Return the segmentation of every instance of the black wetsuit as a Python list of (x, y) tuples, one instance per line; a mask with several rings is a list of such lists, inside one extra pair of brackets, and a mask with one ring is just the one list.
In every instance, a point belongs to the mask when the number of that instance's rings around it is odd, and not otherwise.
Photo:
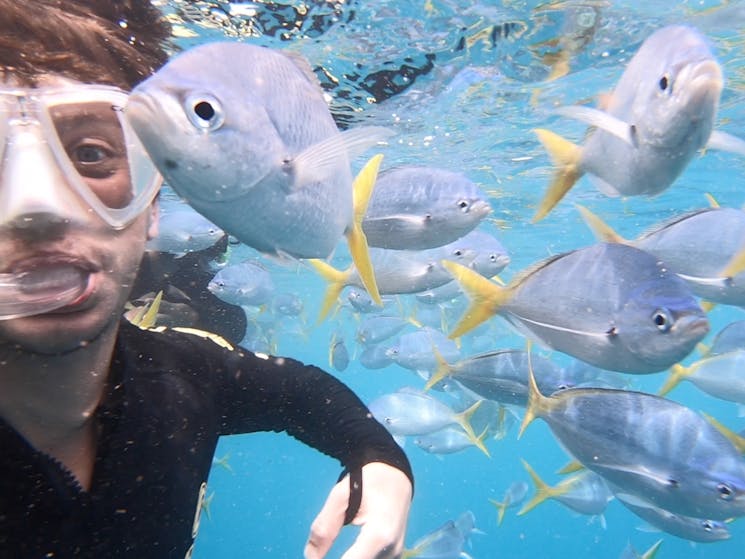
[[(215, 274), (210, 268), (210, 262), (224, 255), (228, 247), (228, 238), (226, 234), (213, 246), (203, 250), (189, 253), (180, 257), (167, 253), (149, 251), (145, 253), (139, 267), (137, 276), (130, 297), (131, 301), (149, 292), (154, 293), (163, 290), (163, 301), (161, 308), (165, 307), (167, 302), (183, 303), (193, 312), (193, 316), (185, 317), (174, 317), (176, 325), (186, 325), (218, 334), (234, 344), (240, 343), (246, 333), (247, 321), (244, 310), (239, 306), (230, 304), (213, 295), (206, 287)], [(159, 318), (157, 324), (163, 324), (163, 320)]]
[(123, 322), (113, 357), (110, 387), (97, 412), (100, 431), (91, 489), (84, 492), (69, 472), (57, 462), (30, 446), (16, 431), (0, 419), (0, 558), (130, 557), (138, 559), (184, 557), (193, 542), (192, 533), (201, 485), (207, 480), (219, 435), (262, 431), (283, 431), (339, 461), (350, 470), (376, 460), (396, 466), (411, 477), (411, 470), (405, 455), (352, 391), (323, 370), (289, 359), (261, 358), (242, 350), (227, 351), (213, 342), (189, 334), (144, 331)]

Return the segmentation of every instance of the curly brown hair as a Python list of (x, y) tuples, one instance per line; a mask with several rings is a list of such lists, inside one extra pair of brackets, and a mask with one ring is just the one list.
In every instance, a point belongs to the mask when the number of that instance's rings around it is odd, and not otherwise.
[(114, 85), (128, 90), (150, 75), (167, 61), (169, 55), (171, 31), (170, 25), (159, 10), (148, 0), (35, 0), (27, 2), (16, 0), (0, 0), (0, 70), (6, 74), (11, 74), (22, 83), (33, 86), (40, 74), (56, 74), (87, 83), (98, 83)]

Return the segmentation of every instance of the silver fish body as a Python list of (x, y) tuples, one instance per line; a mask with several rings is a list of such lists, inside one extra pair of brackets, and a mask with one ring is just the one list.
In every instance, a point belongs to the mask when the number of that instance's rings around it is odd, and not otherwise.
[(327, 150), (325, 165), (317, 165), (321, 157), (298, 157), (311, 147), (320, 145), (340, 135), (319, 86), (297, 60), (279, 51), (245, 43), (218, 42), (201, 45), (183, 52), (134, 89), (126, 108), (126, 114), (155, 164), (171, 187), (195, 209), (246, 244), (266, 253), (286, 253), (299, 258), (328, 257), (353, 220), (352, 176), (348, 156), (344, 149)]
[(197, 252), (211, 247), (221, 239), (225, 233), (218, 227), (198, 213), (182, 203), (182, 207), (170, 209), (160, 214), (158, 226), (158, 235), (147, 244), (148, 250), (171, 253), (179, 257), (191, 252)]
[[(448, 375), (483, 398), (505, 404), (525, 406), (528, 398), (528, 352), (521, 350), (501, 350), (475, 356), (450, 364)], [(562, 369), (551, 361), (534, 355), (530, 359), (536, 380), (542, 393), (549, 394), (572, 386), (571, 381), (565, 378)]]
[(350, 356), (343, 337), (340, 332), (335, 332), (332, 337), (329, 349), (329, 363), (331, 367), (340, 372), (346, 370), (350, 362)]
[(651, 373), (666, 369), (689, 354), (708, 331), (708, 321), (686, 283), (653, 256), (637, 248), (615, 243), (600, 243), (551, 258), (533, 267), (503, 289), (463, 268), (446, 264), (469, 293), (472, 303), (451, 336), (461, 335), (492, 314), (500, 314), (528, 337), (601, 368), (630, 373)]
[(466, 449), (475, 446), (473, 441), (463, 429), (458, 426), (451, 425), (429, 434), (420, 435), (413, 440), (414, 444), (426, 452), (437, 455), (452, 454)]
[(738, 320), (730, 323), (717, 333), (706, 355), (712, 356), (740, 349), (745, 349), (745, 320)]
[(388, 355), (392, 361), (404, 368), (415, 371), (426, 371), (433, 370), (437, 364), (434, 353), (435, 349), (447, 360), (456, 360), (459, 356), (459, 350), (456, 343), (438, 330), (428, 327), (423, 327), (415, 331), (400, 335), (388, 348)]
[(412, 390), (405, 389), (383, 395), (370, 402), (368, 406), (374, 417), (394, 435), (410, 436), (422, 435), (432, 433), (450, 425), (459, 423), (456, 412), (448, 406), (431, 396)]
[(639, 392), (593, 388), (576, 388), (558, 392), (548, 397), (539, 396), (529, 404), (528, 413), (543, 418), (562, 445), (582, 464), (625, 492), (647, 500), (661, 508), (687, 516), (720, 520), (745, 514), (745, 461), (731, 443), (705, 419), (685, 406), (653, 395)]
[(241, 263), (229, 265), (219, 271), (207, 285), (207, 289), (221, 300), (236, 305), (257, 306), (265, 304), (272, 298), (274, 291), (274, 284), (270, 273), (261, 265), (252, 261), (246, 261)]
[(551, 185), (534, 218), (539, 220), (549, 213), (554, 206), (584, 174), (589, 174), (598, 189), (608, 196), (655, 195), (667, 189), (684, 170), (697, 151), (707, 146), (743, 153), (745, 149), (741, 140), (713, 130), (723, 86), (722, 71), (704, 36), (695, 29), (684, 25), (671, 25), (658, 30), (646, 39), (632, 58), (602, 110), (579, 105), (556, 109), (558, 114), (584, 122), (592, 127), (584, 144), (578, 146), (547, 130), (535, 129), (536, 133), (558, 167)]
[(635, 246), (656, 256), (665, 262), (670, 269), (685, 279), (695, 294), (708, 300), (718, 303), (745, 306), (745, 271), (725, 277), (723, 272), (732, 259), (745, 248), (745, 211), (734, 208), (719, 207), (697, 210), (677, 217), (656, 227), (632, 242)]
[(362, 224), (369, 246), (403, 250), (417, 250), (438, 247), (456, 240), (476, 227), (491, 210), (487, 197), (477, 185), (461, 174), (440, 168), (417, 166), (401, 166), (382, 172), (379, 176)]
[(668, 533), (687, 540), (696, 542), (707, 543), (729, 539), (731, 535), (725, 523), (721, 521), (691, 517), (673, 513), (648, 503), (637, 502), (633, 500), (627, 502), (622, 495), (617, 498), (624, 506), (651, 525)]
[(723, 83), (722, 72), (704, 37), (695, 29), (685, 26), (669, 26), (658, 30), (646, 39), (629, 63), (612, 94), (608, 114), (628, 124), (631, 131), (632, 145), (602, 129), (595, 129), (583, 147), (582, 168), (601, 180), (600, 189), (608, 194), (623, 195), (654, 195), (669, 187), (691, 160), (696, 152), (705, 146), (712, 131)]
[(643, 251), (614, 244), (598, 244), (566, 254), (543, 267), (521, 284), (514, 298), (505, 305), (506, 318), (523, 331), (527, 331), (547, 345), (602, 368), (631, 373), (649, 373), (663, 370), (687, 356), (709, 330), (706, 317), (685, 283), (655, 258)]
[(613, 498), (613, 494), (604, 480), (601, 476), (591, 471), (583, 471), (565, 481), (570, 482), (570, 486), (566, 493), (552, 497), (557, 501), (578, 513), (588, 515), (599, 515), (604, 513), (609, 501)]
[(377, 344), (394, 336), (412, 323), (404, 318), (396, 316), (380, 315), (374, 315), (362, 321), (359, 326), (356, 333), (356, 340), (361, 344), (367, 346)]
[(671, 375), (659, 394), (664, 395), (672, 389), (680, 380), (687, 380), (703, 391), (719, 399), (745, 404), (745, 376), (743, 372), (745, 368), (745, 348), (707, 356), (687, 366), (676, 364), (671, 370)]

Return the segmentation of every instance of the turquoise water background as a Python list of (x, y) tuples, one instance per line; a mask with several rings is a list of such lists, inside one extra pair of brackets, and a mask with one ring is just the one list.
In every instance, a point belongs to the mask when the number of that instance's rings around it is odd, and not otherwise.
[[(708, 206), (703, 193), (711, 193), (724, 207), (745, 205), (745, 158), (713, 151), (695, 159), (671, 188), (655, 198), (608, 199), (594, 189), (586, 178), (538, 225), (529, 221), (551, 177), (550, 161), (530, 129), (541, 126), (580, 142), (585, 126), (549, 114), (551, 107), (580, 102), (610, 91), (643, 39), (665, 24), (686, 22), (699, 28), (710, 39), (726, 75), (717, 128), (745, 138), (745, 2), (706, 2), (474, 2), (463, 0), (382, 0), (323, 2), (191, 2), (172, 0), (158, 3), (172, 19), (182, 47), (214, 40), (241, 40), (304, 53), (328, 88), (333, 107), (343, 125), (376, 124), (390, 127), (397, 133), (385, 150), (384, 167), (419, 162), (462, 171), (490, 194), (493, 213), (480, 227), (498, 236), (513, 260), (501, 275), (504, 280), (544, 257), (591, 244), (594, 240), (572, 203), (583, 203), (625, 236), (632, 239), (652, 225), (684, 211)], [(740, 559), (745, 556), (745, 526), (742, 520), (730, 524), (731, 540), (712, 544), (694, 544), (669, 535), (638, 530), (644, 523), (615, 501), (605, 510), (606, 527), (551, 500), (519, 518), (511, 508), (500, 528), (489, 498), (501, 500), (510, 483), (529, 479), (519, 460), (525, 459), (552, 485), (561, 478), (554, 473), (568, 460), (544, 422), (535, 421), (519, 441), (515, 425), (503, 440), (488, 442), (491, 459), (474, 449), (437, 458), (410, 444), (405, 445), (416, 475), (416, 488), (406, 541), (408, 545), (469, 509), (482, 533), (473, 534), (465, 551), (475, 559), (525, 557), (618, 558), (628, 541), (641, 552), (663, 537), (664, 541), (657, 557)], [(207, 495), (214, 493), (208, 517), (202, 518), (195, 556), (199, 558), (263, 557), (300, 558), (309, 527), (339, 473), (338, 464), (284, 435), (257, 434), (222, 439), (215, 456), (228, 456), (234, 474), (216, 465), (211, 473)], [(333, 332), (342, 331), (351, 354), (357, 350), (354, 337), (359, 318), (346, 307), (318, 326), (315, 322), (324, 285), (314, 272), (302, 266), (286, 267), (267, 260), (278, 288), (299, 295), (306, 305), (303, 317), (276, 319), (270, 350), (330, 369), (327, 355)], [(404, 386), (422, 387), (422, 379), (395, 364), (380, 370), (365, 370), (353, 357), (350, 367), (336, 374), (366, 401)], [(745, 425), (737, 405), (718, 401), (685, 382), (669, 394), (672, 399), (708, 413), (739, 432)], [(360, 77), (382, 70), (393, 71), (401, 91), (385, 100), (360, 87)], [(544, 54), (558, 50), (550, 41), (576, 35), (569, 47), (569, 74), (550, 81)], [(484, 330), (494, 349), (525, 346), (498, 316)], [(717, 307), (710, 312), (711, 333), (705, 342), (730, 321), (745, 318), (742, 309)], [(630, 379), (634, 388), (655, 392), (663, 384), (665, 373)], [(329, 556), (338, 558), (357, 532), (348, 526)], [(593, 13), (597, 24), (586, 30), (572, 17)], [(256, 255), (241, 246), (232, 250), (231, 262)], [(415, 312), (410, 298), (402, 302), (402, 313)], [(444, 324), (452, 327), (459, 312), (449, 313)], [(342, 248), (333, 263), (342, 267), (345, 261)], [(271, 320), (251, 310), (255, 320)]]

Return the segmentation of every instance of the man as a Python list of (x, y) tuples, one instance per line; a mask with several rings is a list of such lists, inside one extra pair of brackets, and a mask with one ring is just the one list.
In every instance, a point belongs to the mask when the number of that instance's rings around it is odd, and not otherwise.
[(164, 63), (168, 28), (147, 0), (0, 0), (0, 147), (0, 276), (11, 291), (0, 292), (0, 435), (0, 557), (182, 557), (191, 555), (207, 475), (219, 435), (271, 430), (284, 431), (342, 462), (348, 472), (334, 487), (311, 529), (304, 556), (323, 558), (345, 521), (363, 526), (344, 558), (392, 558), (401, 552), (412, 490), (411, 471), (405, 455), (349, 389), (325, 372), (290, 359), (254, 355), (240, 348), (227, 349), (191, 333), (143, 330), (120, 320), (148, 238), (157, 234), (157, 175), (120, 112), (129, 88)]

